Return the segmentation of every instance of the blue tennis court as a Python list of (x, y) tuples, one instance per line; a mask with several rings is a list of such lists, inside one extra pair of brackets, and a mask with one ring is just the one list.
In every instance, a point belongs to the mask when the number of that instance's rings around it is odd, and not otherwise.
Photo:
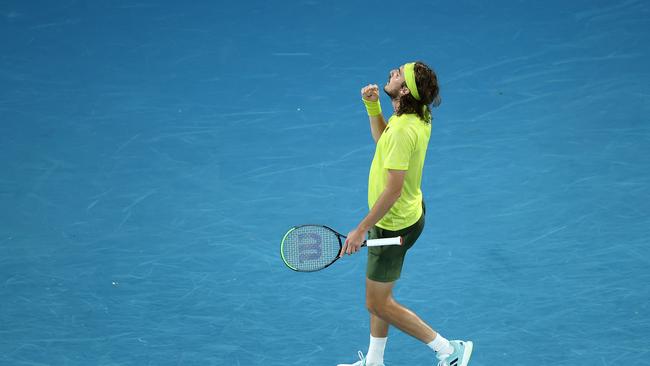
[[(368, 83), (385, 84), (389, 70), (412, 60), (423, 60), (437, 70), (443, 104), (435, 111), (422, 188), (427, 206), (427, 225), (408, 257), (395, 297), (450, 339), (470, 339), (476, 344), (470, 366), (515, 365), (650, 365), (650, 3), (643, 1), (457, 1), (377, 2), (309, 1), (281, 2), (67, 1), (50, 2), (5, 0), (0, 7), (0, 365), (332, 365), (354, 361), (357, 351), (367, 349), (369, 320), (364, 301), (365, 252), (339, 261), (320, 273), (295, 273), (284, 266), (278, 248), (285, 230), (296, 224), (321, 222), (347, 234), (367, 212), (367, 179), (374, 148), (359, 90)], [(434, 365), (434, 354), (423, 344), (393, 329), (386, 350), (386, 365)], [(381, 95), (385, 116), (390, 114), (389, 99)]]

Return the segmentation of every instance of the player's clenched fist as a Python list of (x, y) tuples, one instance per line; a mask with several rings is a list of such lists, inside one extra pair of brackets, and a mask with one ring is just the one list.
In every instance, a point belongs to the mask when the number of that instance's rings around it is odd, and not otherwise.
[(370, 84), (361, 89), (361, 92), (362, 98), (368, 101), (372, 101), (373, 102), (378, 100), (379, 96), (379, 89), (377, 85), (375, 84)]

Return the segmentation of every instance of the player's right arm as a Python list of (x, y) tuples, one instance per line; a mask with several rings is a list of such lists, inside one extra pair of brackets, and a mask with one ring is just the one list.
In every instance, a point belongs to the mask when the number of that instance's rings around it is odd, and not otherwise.
[[(370, 116), (369, 117), (370, 126), (373, 139), (377, 143), (381, 135), (386, 127), (386, 123), (382, 114), (380, 112), (378, 115)], [(378, 86), (374, 84), (371, 84), (361, 89), (361, 94), (363, 99), (369, 101), (373, 102), (377, 102), (379, 98), (379, 90)]]

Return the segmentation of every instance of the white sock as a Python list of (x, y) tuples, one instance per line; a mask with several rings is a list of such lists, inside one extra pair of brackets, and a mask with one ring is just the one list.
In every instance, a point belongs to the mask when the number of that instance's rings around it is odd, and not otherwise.
[(431, 342), (427, 344), (433, 350), (440, 355), (450, 355), (454, 350), (449, 341), (443, 337), (439, 334), (437, 334), (436, 338)]
[(384, 352), (387, 341), (387, 338), (377, 338), (370, 335), (370, 342), (368, 350), (366, 357), (366, 364), (370, 365), (374, 364), (383, 365), (384, 357)]

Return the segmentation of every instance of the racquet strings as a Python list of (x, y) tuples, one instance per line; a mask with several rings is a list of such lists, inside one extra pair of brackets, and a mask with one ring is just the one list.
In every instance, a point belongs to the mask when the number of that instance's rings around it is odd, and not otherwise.
[(316, 271), (324, 268), (331, 264), (337, 257), (340, 251), (341, 246), (337, 235), (329, 229), (321, 226), (311, 225), (292, 228), (285, 236), (282, 243), (282, 257), (286, 264), (291, 268), (297, 271)]

